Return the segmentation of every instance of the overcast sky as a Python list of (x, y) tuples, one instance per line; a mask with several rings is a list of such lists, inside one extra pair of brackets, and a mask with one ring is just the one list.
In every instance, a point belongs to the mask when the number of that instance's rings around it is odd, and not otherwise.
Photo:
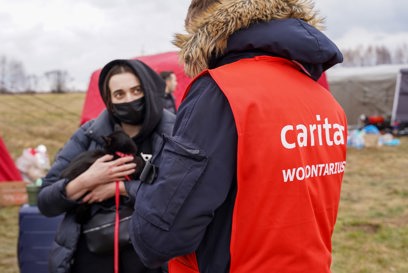
[[(73, 79), (69, 86), (77, 89), (86, 90), (91, 73), (112, 59), (121, 58), (129, 58), (168, 51), (177, 49), (170, 43), (174, 33), (183, 31), (183, 22), (190, 0), (82, 0), (78, 1), (66, 0), (0, 0), (0, 55), (23, 62), (27, 74), (42, 75), (46, 72), (54, 69), (67, 70)], [(342, 48), (351, 47), (372, 42), (383, 43), (390, 45), (408, 43), (408, 0), (317, 0), (316, 4), (326, 19), (326, 34)]]

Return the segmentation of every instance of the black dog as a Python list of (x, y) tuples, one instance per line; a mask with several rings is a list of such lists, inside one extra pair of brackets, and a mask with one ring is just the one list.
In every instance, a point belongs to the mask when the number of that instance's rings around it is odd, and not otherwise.
[[(136, 163), (136, 170), (130, 177), (134, 179), (137, 179), (142, 171), (145, 164), (144, 160), (137, 155), (138, 148), (134, 142), (125, 132), (118, 130), (107, 136), (102, 137), (105, 143), (103, 150), (92, 150), (83, 152), (76, 156), (65, 169), (61, 172), (61, 176), (70, 180), (72, 180), (84, 172), (99, 158), (107, 154), (114, 155), (113, 161), (125, 154), (128, 155), (133, 155), (134, 159), (133, 162)], [(75, 208), (76, 218), (77, 222), (83, 224), (90, 218), (91, 209), (90, 211), (90, 205), (86, 204), (81, 204)]]

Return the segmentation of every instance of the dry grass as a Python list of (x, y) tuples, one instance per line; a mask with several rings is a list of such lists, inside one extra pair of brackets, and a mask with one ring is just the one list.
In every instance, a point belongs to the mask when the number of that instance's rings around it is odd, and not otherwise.
[[(0, 134), (8, 149), (14, 159), (21, 155), (24, 148), (33, 147), (43, 144), (48, 148), (48, 154), (52, 160), (57, 152), (79, 126), (80, 116), (85, 95), (84, 93), (72, 93), (68, 94), (36, 94), (0, 95)], [(6, 208), (0, 208), (0, 272), (5, 273), (15, 273), (19, 272), (17, 264), (16, 249), (17, 251), (18, 225), (18, 207), (8, 207)]]
[[(333, 273), (408, 273), (408, 138), (401, 138), (401, 145), (397, 147), (372, 148), (359, 150), (349, 149), (348, 156), (348, 162), (343, 185), (339, 215), (333, 239)], [(84, 98), (84, 94), (46, 94), (36, 95), (0, 96), (0, 122), (1, 134), (14, 159), (20, 155), (23, 148), (45, 144), (49, 149), (49, 153), (51, 158), (77, 128)], [(0, 272), (11, 273), (19, 273), (16, 256), (18, 229), (18, 207), (0, 208)]]
[(45, 144), (49, 151), (50, 158), (53, 158), (56, 153), (79, 126), (80, 119), (85, 93), (70, 93), (66, 94), (33, 94), (11, 95), (0, 95), (0, 114), (0, 135), (5, 142), (13, 158), (17, 158), (21, 154), (23, 149), (29, 147), (35, 147), (40, 144)]
[(333, 273), (351, 272), (356, 273), (393, 272), (404, 273), (408, 272), (408, 148), (408, 138), (401, 138), (401, 145), (397, 147), (370, 148), (361, 150), (349, 149), (348, 154), (348, 163), (344, 180), (339, 215), (334, 235), (334, 254)]
[(17, 250), (18, 226), (18, 207), (5, 207), (0, 209), (0, 247), (0, 272), (5, 273), (19, 273), (17, 258)]

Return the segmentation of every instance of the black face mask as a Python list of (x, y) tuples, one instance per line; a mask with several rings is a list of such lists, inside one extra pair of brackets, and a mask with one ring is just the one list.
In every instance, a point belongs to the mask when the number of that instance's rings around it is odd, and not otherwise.
[(138, 125), (142, 124), (144, 119), (145, 113), (145, 98), (143, 97), (133, 101), (125, 103), (120, 103), (112, 104), (112, 112), (113, 116), (120, 120), (122, 122), (128, 124), (134, 125)]

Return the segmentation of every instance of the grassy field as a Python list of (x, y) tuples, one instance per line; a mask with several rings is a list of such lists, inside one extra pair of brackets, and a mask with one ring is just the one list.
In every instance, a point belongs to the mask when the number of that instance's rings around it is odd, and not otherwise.
[(21, 155), (23, 149), (29, 147), (35, 147), (40, 144), (45, 144), (49, 151), (50, 158), (52, 158), (68, 139), (74, 131), (78, 128), (80, 120), (85, 93), (69, 93), (65, 94), (35, 94), (13, 95), (0, 95), (0, 134), (14, 159)]
[[(48, 148), (48, 153), (51, 160), (72, 134), (79, 126), (81, 112), (85, 96), (85, 93), (71, 93), (67, 94), (35, 94), (13, 95), (0, 95), (0, 134), (14, 160), (21, 155), (24, 148), (33, 147), (43, 144)], [(17, 249), (18, 227), (18, 207), (0, 208), (0, 273), (15, 273), (19, 272), (16, 254)]]
[[(401, 138), (401, 145), (396, 147), (371, 148), (359, 150), (349, 149), (348, 154), (348, 160), (342, 191), (342, 195), (338, 220), (333, 238), (333, 273), (408, 273), (408, 138)], [(4, 95), (0, 96), (0, 133), (15, 160), (20, 155), (23, 148), (32, 147), (42, 144), (48, 146), (50, 158), (53, 158), (58, 150), (78, 127), (84, 94), (62, 94), (20, 95), (16, 96)], [(18, 229), (18, 207), (0, 208), (0, 273), (19, 273), (16, 256)]]

